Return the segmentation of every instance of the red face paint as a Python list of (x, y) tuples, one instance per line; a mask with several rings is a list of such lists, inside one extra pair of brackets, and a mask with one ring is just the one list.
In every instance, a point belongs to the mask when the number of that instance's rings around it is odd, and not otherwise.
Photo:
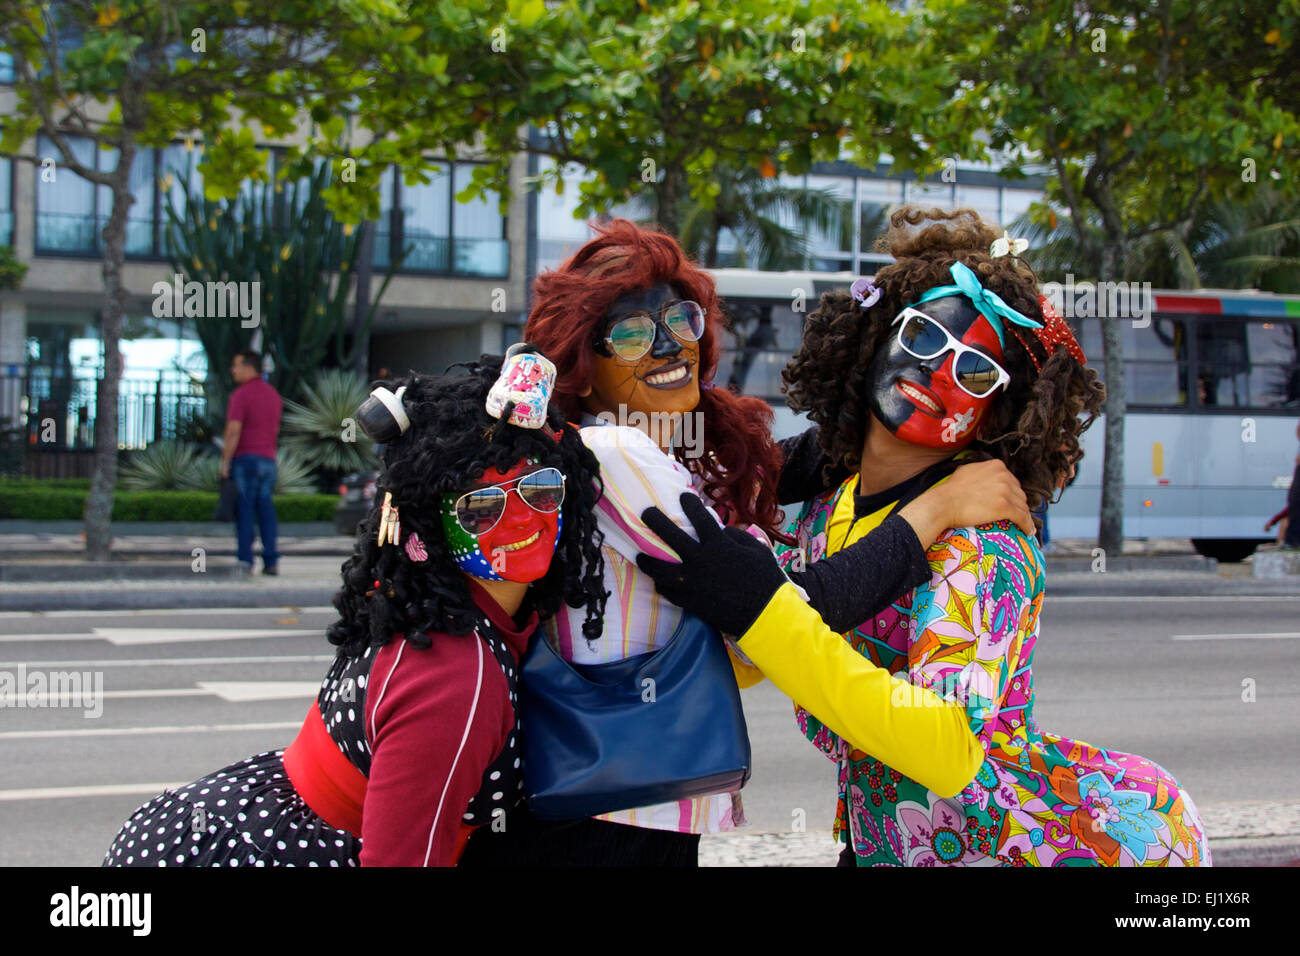
[[(898, 439), (923, 447), (960, 450), (973, 440), (986, 413), (997, 395), (997, 389), (984, 397), (974, 397), (957, 385), (953, 371), (954, 355), (950, 349), (931, 359), (920, 359), (907, 352), (898, 342), (897, 329), (893, 329), (887, 347), (879, 350), (872, 362), (870, 404), (873, 413)], [(931, 300), (918, 308), (944, 327), (964, 344), (975, 347), (1000, 364), (1003, 360), (1003, 351), (993, 328), (965, 297), (953, 295)]]
[(543, 465), (525, 459), (505, 473), (493, 467), (487, 470), (478, 486), (490, 484), (505, 484), (508, 488), (504, 513), (495, 526), (477, 537), (479, 550), (497, 575), (506, 580), (517, 582), (533, 582), (547, 574), (556, 547), (559, 531), (559, 512), (549, 513), (539, 512), (525, 503), (519, 495), (512, 480), (540, 469)]

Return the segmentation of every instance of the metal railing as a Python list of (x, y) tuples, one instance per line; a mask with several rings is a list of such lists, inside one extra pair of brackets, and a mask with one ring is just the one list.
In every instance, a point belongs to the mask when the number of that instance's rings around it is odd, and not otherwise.
[[(65, 366), (7, 366), (0, 369), (0, 425), (34, 451), (83, 451), (93, 449), (95, 421), (99, 408), (100, 370)], [(184, 436), (189, 423), (203, 420), (208, 406), (201, 382), (178, 370), (131, 370), (120, 379), (117, 413), (119, 449), (141, 449), (152, 442)]]

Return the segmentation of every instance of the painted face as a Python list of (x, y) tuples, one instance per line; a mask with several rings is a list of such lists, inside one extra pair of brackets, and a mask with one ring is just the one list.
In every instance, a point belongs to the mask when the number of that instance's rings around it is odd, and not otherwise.
[[(986, 413), (998, 393), (997, 389), (978, 399), (959, 387), (954, 377), (954, 354), (951, 348), (930, 359), (920, 359), (907, 352), (898, 341), (899, 326), (893, 326), (885, 348), (878, 350), (869, 369), (870, 406), (873, 413), (898, 439), (923, 447), (960, 450), (973, 440)], [(948, 330), (952, 336), (1002, 365), (1003, 352), (994, 329), (965, 296), (955, 295), (931, 300), (915, 307)]]
[[(593, 414), (609, 412), (617, 416), (621, 405), (629, 412), (688, 413), (699, 404), (699, 342), (682, 340), (667, 329), (663, 321), (656, 321), (653, 343), (649, 351), (639, 359), (629, 361), (610, 354), (608, 344), (602, 344), (594, 356), (590, 395), (583, 399), (583, 408)], [(664, 306), (682, 299), (669, 284), (663, 283), (646, 289), (627, 293), (615, 301), (606, 314), (604, 325), (599, 331), (602, 340), (619, 320), (641, 311), (658, 320)]]
[(493, 485), (504, 485), (507, 490), (504, 512), (493, 526), (476, 535), (465, 530), (457, 519), (455, 504), (463, 493), (449, 493), (442, 496), (442, 524), (448, 545), (458, 566), (468, 574), (488, 580), (525, 583), (538, 580), (547, 574), (562, 528), (562, 516), (559, 508), (550, 513), (540, 511), (524, 502), (517, 489), (517, 479), (543, 468), (536, 460), (523, 460), (506, 472), (490, 467), (468, 491)]

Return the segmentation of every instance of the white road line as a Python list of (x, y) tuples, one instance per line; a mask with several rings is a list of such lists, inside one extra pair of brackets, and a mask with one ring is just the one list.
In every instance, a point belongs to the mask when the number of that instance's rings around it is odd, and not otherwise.
[(1176, 634), (1171, 636), (1172, 640), (1181, 641), (1233, 639), (1295, 639), (1300, 638), (1300, 632), (1249, 632), (1247, 633), (1218, 633), (1196, 634)]
[(282, 721), (241, 724), (184, 725), (118, 728), (107, 728), (31, 731), (14, 731), (0, 732), (0, 740), (41, 739), (67, 737), (154, 735), (188, 733), (217, 733), (296, 729), (301, 727), (301, 721)]
[(94, 636), (107, 640), (117, 646), (128, 646), (150, 644), (216, 641), (221, 640), (260, 639), (283, 637), (323, 637), (321, 629), (163, 628), (91, 628)]
[(0, 635), (0, 643), (35, 643), (61, 641), (107, 641), (118, 646), (244, 639), (263, 639), (281, 637), (323, 636), (324, 629), (277, 629), (273, 628), (243, 629), (175, 629), (143, 628), (92, 628), (89, 632), (73, 633), (25, 633)]
[[(123, 690), (102, 692), (94, 696), (106, 699), (135, 699), (214, 696), (228, 702), (238, 703), (269, 700), (304, 699), (314, 698), (320, 690), (320, 681), (259, 681), (221, 682), (199, 681), (197, 687)], [(25, 707), (78, 706), (87, 697), (84, 692), (46, 693), (34, 693), (29, 691), (22, 694)], [(0, 696), (0, 707), (12, 707), (16, 698), (14, 694)]]
[(182, 616), (261, 615), (281, 614), (288, 612), (298, 614), (321, 613), (337, 614), (337, 610), (329, 606), (298, 607), (297, 606), (242, 607), (99, 610), (12, 611), (0, 611), (0, 620), (37, 618), (118, 617), (161, 616), (169, 617)]
[(279, 663), (301, 663), (334, 661), (335, 654), (311, 655), (247, 656), (234, 657), (115, 659), (16, 661), (0, 661), (0, 669), (12, 669), (22, 664), (30, 668), (42, 667), (51, 669), (119, 667), (130, 666), (148, 667), (153, 666), (228, 665)]
[(127, 795), (157, 795), (166, 790), (185, 786), (186, 783), (167, 782), (159, 783), (114, 784), (1, 790), (0, 801), (41, 800), (45, 799), (93, 797)]

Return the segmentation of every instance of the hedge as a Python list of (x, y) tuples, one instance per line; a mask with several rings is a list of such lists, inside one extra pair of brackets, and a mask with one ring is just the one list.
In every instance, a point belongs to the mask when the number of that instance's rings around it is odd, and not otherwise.
[[(112, 520), (117, 521), (172, 521), (203, 522), (212, 520), (218, 497), (215, 492), (185, 491), (119, 491), (115, 494)], [(87, 489), (45, 487), (46, 483), (6, 482), (0, 482), (0, 519), (47, 520), (79, 520), (83, 518)], [(274, 497), (278, 519), (283, 522), (332, 521), (338, 500), (336, 495), (289, 495)]]

